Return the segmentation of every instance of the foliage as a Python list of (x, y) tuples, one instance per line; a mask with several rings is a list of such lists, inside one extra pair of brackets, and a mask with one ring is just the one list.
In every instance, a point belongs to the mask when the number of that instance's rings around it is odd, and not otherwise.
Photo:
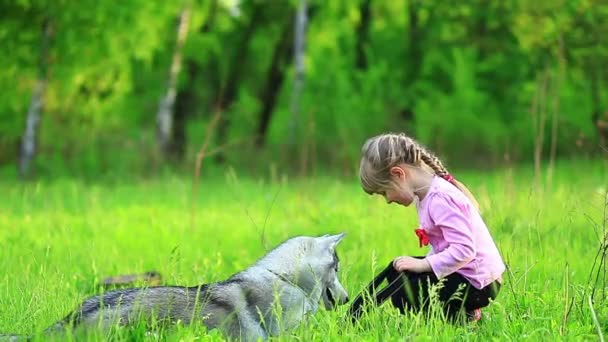
[[(535, 140), (531, 108), (541, 75), (549, 75), (546, 100), (548, 128), (554, 111), (559, 124), (557, 146), (558, 156), (586, 155), (597, 150), (597, 138), (590, 118), (594, 111), (604, 112), (608, 100), (602, 96), (608, 73), (603, 67), (608, 56), (608, 5), (594, 0), (562, 1), (540, 4), (519, 0), (492, 2), (473, 0), (462, 2), (369, 0), (371, 13), (367, 36), (356, 34), (362, 22), (361, 1), (312, 1), (306, 48), (306, 74), (304, 84), (302, 123), (298, 126), (299, 146), (314, 146), (313, 158), (329, 167), (352, 165), (358, 157), (358, 148), (366, 137), (384, 131), (407, 131), (454, 164), (496, 165), (504, 161), (530, 161)], [(167, 75), (175, 37), (175, 23), (183, 2), (129, 0), (116, 4), (92, 1), (22, 0), (0, 4), (0, 38), (2, 42), (0, 85), (5, 91), (0, 95), (0, 164), (13, 168), (29, 102), (37, 75), (42, 21), (48, 18), (53, 28), (47, 90), (39, 142), (40, 148), (38, 163), (42, 175), (56, 168), (78, 174), (101, 174), (130, 158), (142, 160), (121, 167), (139, 174), (155, 163), (154, 117)], [(180, 91), (192, 95), (182, 112), (186, 119), (188, 152), (185, 164), (190, 166), (205, 131), (197, 128), (208, 124), (230, 81), (231, 70), (240, 65), (236, 99), (222, 113), (230, 119), (228, 141), (245, 140), (256, 134), (267, 72), (282, 28), (289, 24), (297, 1), (283, 2), (258, 0), (242, 1), (192, 1), (193, 20), (184, 51), (185, 61), (179, 84)], [(273, 112), (264, 151), (251, 151), (248, 146), (227, 150), (232, 161), (245, 162), (253, 154), (268, 156), (251, 162), (272, 163), (278, 154), (289, 162), (298, 158), (284, 150), (289, 135), (292, 65), (285, 66), (286, 77)], [(357, 45), (363, 46), (368, 67), (355, 67)], [(256, 20), (251, 38), (243, 43), (249, 23)], [(545, 150), (549, 149), (551, 138), (545, 138)], [(246, 49), (246, 59), (237, 58)]]

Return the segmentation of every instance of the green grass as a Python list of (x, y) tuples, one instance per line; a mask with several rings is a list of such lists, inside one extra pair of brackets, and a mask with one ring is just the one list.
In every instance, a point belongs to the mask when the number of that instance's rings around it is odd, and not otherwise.
[[(338, 248), (342, 263), (341, 280), (353, 298), (375, 273), (396, 255), (423, 255), (427, 250), (419, 248), (413, 231), (417, 226), (416, 210), (387, 204), (380, 197), (370, 197), (360, 190), (356, 178), (339, 180), (327, 177), (276, 182), (229, 176), (201, 182), (193, 216), (191, 178), (166, 177), (123, 184), (88, 183), (71, 180), (22, 184), (0, 181), (0, 332), (25, 334), (39, 331), (67, 314), (85, 297), (98, 291), (95, 285), (104, 276), (158, 270), (167, 284), (193, 285), (223, 279), (249, 265), (265, 253), (262, 236), (269, 248), (294, 235), (346, 232), (347, 236)], [(601, 230), (608, 173), (605, 163), (570, 163), (559, 165), (552, 183), (539, 192), (532, 187), (533, 174), (529, 169), (456, 173), (477, 196), (482, 206), (484, 217), (511, 271), (496, 302), (484, 310), (485, 320), (480, 326), (455, 326), (417, 316), (402, 317), (386, 304), (355, 328), (341, 322), (347, 307), (331, 312), (322, 309), (281, 340), (384, 341), (411, 339), (418, 341), (454, 340), (598, 340), (598, 335), (588, 303), (582, 296), (593, 261), (599, 247), (597, 230)], [(162, 330), (160, 336), (169, 340), (221, 340), (222, 336), (198, 326)], [(159, 336), (148, 335), (140, 328), (115, 330), (108, 334), (97, 331), (86, 332), (89, 339), (154, 340)], [(607, 336), (608, 303), (601, 304), (599, 295), (594, 307)], [(574, 304), (564, 324), (565, 305), (573, 299)]]

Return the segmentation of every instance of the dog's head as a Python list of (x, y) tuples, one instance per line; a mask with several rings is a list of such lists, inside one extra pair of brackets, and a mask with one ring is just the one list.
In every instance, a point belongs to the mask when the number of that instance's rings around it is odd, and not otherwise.
[(340, 267), (340, 262), (336, 250), (337, 244), (344, 238), (345, 233), (334, 235), (326, 235), (315, 238), (315, 242), (318, 255), (317, 267), (318, 275), (322, 283), (322, 299), (326, 309), (333, 309), (337, 304), (341, 305), (348, 302), (348, 294), (339, 280), (338, 275)]
[(340, 264), (336, 251), (336, 247), (346, 234), (342, 233), (335, 235), (325, 235), (316, 237), (308, 236), (300, 236), (289, 239), (270, 252), (256, 264), (268, 270), (303, 290), (309, 296), (313, 296), (324, 303), (326, 309), (333, 309), (336, 305), (348, 303), (348, 294), (338, 279)]

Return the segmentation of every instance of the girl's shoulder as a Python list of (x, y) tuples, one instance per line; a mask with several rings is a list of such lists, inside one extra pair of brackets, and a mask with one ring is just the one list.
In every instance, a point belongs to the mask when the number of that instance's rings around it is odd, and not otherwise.
[(472, 205), (468, 197), (452, 184), (439, 177), (436, 177), (424, 200), (425, 203), (421, 206), (421, 214), (430, 218), (433, 222), (435, 218), (446, 215), (451, 212), (462, 213), (468, 216), (470, 213)]
[(467, 204), (470, 202), (467, 196), (455, 186), (444, 179), (436, 176), (433, 180), (431, 184), (430, 188), (423, 202), (425, 202), (429, 206), (440, 204), (446, 201), (453, 203), (457, 205), (462, 204)]

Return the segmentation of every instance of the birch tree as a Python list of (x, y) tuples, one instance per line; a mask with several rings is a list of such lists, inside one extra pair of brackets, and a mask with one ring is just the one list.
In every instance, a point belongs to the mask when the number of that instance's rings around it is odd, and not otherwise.
[(297, 11), (294, 29), (294, 57), (295, 73), (291, 105), (292, 117), (290, 123), (290, 129), (289, 140), (291, 144), (295, 143), (297, 141), (296, 137), (299, 118), (301, 114), (301, 97), (304, 85), (305, 71), (304, 59), (305, 57), (305, 48), (307, 21), (307, 9), (308, 7), (307, 0), (300, 0)]
[(173, 54), (167, 85), (166, 92), (161, 99), (157, 115), (157, 141), (162, 154), (166, 157), (170, 156), (173, 143), (173, 117), (176, 94), (177, 81), (181, 67), (182, 53), (183, 45), (187, 35), (190, 13), (190, 7), (187, 3), (182, 11), (179, 18), (178, 24), (176, 45)]
[(45, 90), (48, 82), (47, 77), (49, 48), (51, 36), (51, 26), (49, 18), (45, 18), (42, 23), (41, 36), (41, 43), (38, 67), (38, 78), (35, 85), (27, 113), (25, 130), (22, 137), (20, 150), (19, 163), (19, 174), (21, 178), (25, 178), (30, 175), (32, 164), (36, 154), (36, 148), (40, 123), (44, 104), (44, 100)]

